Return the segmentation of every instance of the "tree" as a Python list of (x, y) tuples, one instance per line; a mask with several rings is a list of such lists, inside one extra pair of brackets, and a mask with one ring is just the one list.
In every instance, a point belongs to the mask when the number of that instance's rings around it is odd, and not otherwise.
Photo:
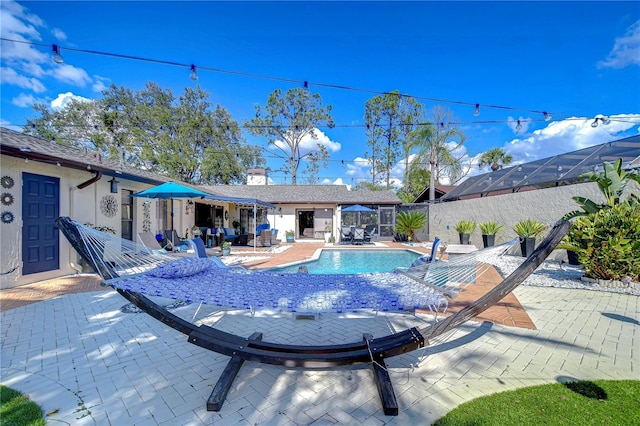
[(443, 171), (447, 171), (452, 182), (456, 181), (460, 176), (462, 168), (460, 158), (455, 157), (454, 152), (464, 144), (465, 138), (464, 133), (452, 124), (453, 119), (450, 112), (439, 107), (435, 107), (433, 111), (434, 122), (428, 122), (419, 126), (412, 134), (419, 151), (415, 160), (417, 164), (428, 164), (430, 173), (429, 192), (429, 201), (435, 200), (435, 185), (439, 182), (440, 176)]
[(103, 92), (103, 99), (84, 102), (72, 101), (59, 110), (50, 110), (41, 104), (34, 109), (42, 116), (28, 121), (25, 132), (47, 138), (55, 137), (57, 142), (96, 150), (113, 161), (126, 163), (145, 170), (152, 170), (179, 180), (196, 184), (227, 184), (244, 182), (246, 168), (265, 164), (259, 148), (247, 145), (242, 137), (239, 125), (221, 105), (214, 107), (208, 100), (209, 94), (200, 88), (186, 88), (184, 94), (177, 100), (169, 89), (164, 89), (149, 81), (142, 90), (135, 92), (127, 88), (113, 85)]
[(416, 124), (423, 112), (423, 106), (412, 97), (401, 94), (397, 90), (377, 96), (365, 102), (365, 121), (367, 128), (368, 144), (371, 148), (371, 153), (367, 152), (363, 155), (372, 163), (372, 184), (376, 184), (377, 175), (385, 174), (386, 188), (390, 189), (390, 178), (391, 170), (397, 161), (400, 154), (404, 154), (405, 162), (405, 178), (407, 173), (409, 154), (413, 146), (409, 136), (414, 129)]
[(283, 170), (291, 174), (292, 179), (291, 184), (296, 186), (299, 167), (302, 161), (307, 161), (307, 167), (304, 172), (316, 176), (321, 165), (325, 166), (329, 155), (323, 143), (316, 142), (314, 147), (307, 147), (303, 144), (308, 138), (317, 142), (316, 128), (323, 126), (333, 128), (334, 122), (330, 114), (332, 107), (329, 105), (323, 108), (320, 94), (312, 94), (307, 90), (299, 88), (289, 90), (284, 93), (279, 89), (274, 90), (269, 96), (265, 107), (255, 106), (257, 116), (244, 124), (253, 136), (263, 136), (267, 138), (270, 145), (276, 148), (276, 156), (284, 161)]
[(506, 153), (504, 149), (500, 148), (493, 148), (483, 153), (480, 158), (479, 167), (482, 168), (486, 166), (490, 166), (492, 171), (496, 171), (503, 168), (503, 166), (509, 165), (513, 161), (513, 157), (509, 154)]
[(398, 197), (402, 200), (403, 203), (412, 203), (415, 199), (423, 190), (425, 188), (429, 186), (431, 172), (430, 171), (419, 166), (419, 164), (412, 162), (409, 167), (409, 172), (403, 182), (403, 186), (397, 193)]

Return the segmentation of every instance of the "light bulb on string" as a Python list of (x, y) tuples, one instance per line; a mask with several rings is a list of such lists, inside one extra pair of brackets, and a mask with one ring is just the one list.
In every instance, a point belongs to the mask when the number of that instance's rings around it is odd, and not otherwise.
[(598, 127), (598, 121), (599, 117), (595, 118), (593, 122), (591, 123), (591, 127), (594, 128)]
[(602, 117), (601, 120), (604, 125), (607, 125), (611, 123), (611, 120), (607, 117)]
[(190, 68), (191, 70), (190, 75), (190, 79), (193, 81), (197, 81), (198, 79), (198, 75), (197, 71), (196, 66), (192, 64)]
[(52, 47), (52, 51), (53, 51), (52, 55), (52, 59), (54, 63), (59, 64), (63, 64), (64, 60), (61, 54), (61, 50), (59, 46), (53, 43)]
[(550, 121), (552, 118), (546, 111), (544, 113), (543, 111), (543, 116), (545, 121)]
[(517, 123), (515, 129), (516, 127), (516, 131), (517, 129), (518, 131), (522, 129), (521, 121), (519, 120), (517, 120)]
[(480, 112), (480, 104), (475, 104), (474, 115), (475, 116), (479, 116)]

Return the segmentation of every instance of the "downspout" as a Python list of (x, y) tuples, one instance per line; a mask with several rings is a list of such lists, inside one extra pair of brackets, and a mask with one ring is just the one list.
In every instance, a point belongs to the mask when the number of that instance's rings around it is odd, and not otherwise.
[[(74, 195), (76, 190), (84, 188), (100, 180), (102, 176), (102, 172), (96, 171), (93, 177), (86, 181), (76, 186), (69, 189), (69, 217), (73, 217), (74, 209)], [(69, 247), (69, 266), (79, 274), (83, 272), (83, 268), (79, 265), (72, 261), (74, 249), (70, 244)]]

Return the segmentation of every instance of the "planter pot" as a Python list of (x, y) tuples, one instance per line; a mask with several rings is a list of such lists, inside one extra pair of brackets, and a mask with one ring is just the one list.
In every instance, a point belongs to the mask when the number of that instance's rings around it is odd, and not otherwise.
[(571, 265), (580, 265), (580, 263), (578, 260), (576, 252), (575, 252), (571, 250), (567, 250), (568, 263)]
[(532, 254), (535, 249), (535, 244), (536, 240), (535, 238), (527, 237), (519, 237), (520, 241), (521, 253), (523, 257), (528, 257)]
[(491, 247), (495, 245), (495, 235), (487, 235), (483, 234), (482, 236), (483, 242), (483, 247)]
[(292, 236), (287, 235), (286, 237), (286, 241), (287, 243), (291, 243), (295, 242), (295, 238), (296, 237)]
[(230, 255), (231, 249), (232, 248), (223, 248), (222, 250), (221, 248), (222, 254), (222, 256), (226, 256)]
[(459, 233), (459, 236), (460, 244), (469, 245), (470, 243), (470, 234), (465, 234)]

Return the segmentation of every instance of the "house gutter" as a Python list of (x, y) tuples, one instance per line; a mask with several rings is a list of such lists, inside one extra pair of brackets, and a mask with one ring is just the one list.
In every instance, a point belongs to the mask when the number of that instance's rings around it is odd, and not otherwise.
[[(69, 215), (73, 217), (74, 207), (74, 192), (79, 189), (83, 189), (87, 187), (100, 180), (102, 176), (102, 171), (95, 171), (93, 177), (86, 181), (76, 186), (69, 189), (70, 194), (69, 197)], [(83, 268), (79, 265), (72, 261), (74, 249), (70, 244), (69, 247), (69, 266), (79, 274), (83, 272)]]

